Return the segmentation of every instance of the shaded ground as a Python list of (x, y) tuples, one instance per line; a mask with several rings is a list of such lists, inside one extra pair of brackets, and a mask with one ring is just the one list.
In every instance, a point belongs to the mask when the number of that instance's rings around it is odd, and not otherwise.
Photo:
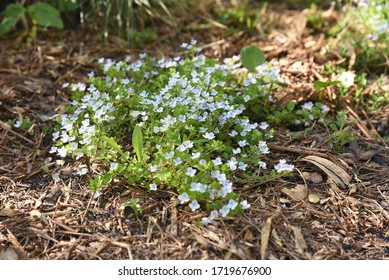
[[(297, 132), (299, 139), (295, 140), (281, 126), (272, 146), (270, 161), (282, 157), (295, 164), (297, 168), (293, 176), (258, 186), (243, 186), (239, 193), (250, 201), (251, 208), (243, 214), (199, 229), (192, 222), (201, 218), (201, 214), (194, 216), (190, 210), (175, 203), (175, 194), (171, 191), (162, 191), (153, 197), (142, 189), (127, 188), (124, 184), (111, 185), (98, 199), (92, 199), (87, 181), (72, 174), (77, 163), (52, 158), (48, 152), (51, 144), (50, 137), (40, 132), (39, 125), (50, 125), (49, 116), (61, 111), (70, 98), (60, 87), (65, 82), (84, 81), (87, 73), (98, 68), (96, 62), (99, 57), (121, 58), (132, 52), (112, 43), (102, 48), (93, 38), (70, 32), (64, 41), (39, 40), (32, 46), (16, 44), (10, 40), (1, 41), (0, 48), (0, 259), (15, 254), (20, 258), (41, 259), (295, 259), (389, 259), (389, 151), (386, 144), (378, 144), (376, 130), (386, 131), (389, 108), (385, 107), (372, 116), (355, 110), (360, 117), (353, 131), (361, 138), (340, 154), (335, 154), (323, 141), (321, 134)], [(197, 37), (203, 43), (205, 55), (221, 58), (238, 54), (241, 47), (250, 43), (260, 46), (269, 60), (279, 61), (283, 74), (290, 79), (292, 85), (276, 94), (281, 107), (291, 100), (302, 102), (315, 97), (311, 82), (320, 79), (324, 62), (338, 63), (342, 58), (337, 54), (321, 56), (320, 51), (326, 42), (325, 37), (309, 35), (302, 11), (287, 12), (269, 14), (275, 23), (271, 33), (249, 37), (241, 33), (227, 36), (222, 27), (207, 30), (207, 38)], [(318, 168), (301, 159), (309, 154), (326, 158), (343, 167), (352, 178), (351, 182), (342, 190)], [(145, 214), (140, 217), (129, 219), (125, 217), (122, 204), (135, 197), (140, 199)], [(34, 125), (27, 131), (11, 127), (6, 120), (29, 117)], [(172, 54), (178, 47), (156, 43), (145, 50), (155, 54)], [(328, 92), (327, 104), (331, 105), (331, 92)], [(355, 112), (345, 100), (344, 107)]]

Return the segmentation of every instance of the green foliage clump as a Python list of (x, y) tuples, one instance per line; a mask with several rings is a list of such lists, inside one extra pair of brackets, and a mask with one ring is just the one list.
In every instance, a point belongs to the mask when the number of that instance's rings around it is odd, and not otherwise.
[(389, 53), (389, 4), (385, 1), (372, 1), (361, 0), (352, 2), (342, 7), (341, 19), (338, 24), (333, 27), (329, 30), (329, 35), (336, 37), (333, 41), (332, 48), (338, 49), (341, 55), (345, 57), (349, 57), (349, 67), (352, 66), (355, 70), (362, 71), (368, 71), (377, 72), (388, 68), (388, 64), (386, 54)]

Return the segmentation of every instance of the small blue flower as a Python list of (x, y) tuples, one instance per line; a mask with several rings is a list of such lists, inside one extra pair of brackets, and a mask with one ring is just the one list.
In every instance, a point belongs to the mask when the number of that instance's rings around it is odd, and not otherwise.
[(189, 201), (189, 197), (187, 193), (186, 192), (182, 193), (182, 194), (178, 196), (178, 200), (179, 199), (181, 204), (183, 204)]
[(308, 110), (306, 111), (311, 111), (314, 105), (311, 101), (309, 102), (308, 102), (302, 105), (301, 107), (303, 111)]
[(157, 165), (154, 165), (150, 166), (150, 172), (156, 172), (157, 170)]
[(247, 200), (243, 200), (245, 201), (240, 202), (240, 204), (242, 208), (243, 209), (247, 209), (252, 205), (248, 204)]
[(113, 162), (113, 163), (110, 164), (110, 170), (116, 170), (118, 168), (118, 164)]
[(198, 200), (193, 200), (189, 205), (190, 209), (191, 207), (192, 212), (196, 211), (199, 207), (200, 209), (200, 206), (198, 202), (196, 201)]
[(282, 159), (280, 159), (278, 164), (274, 166), (274, 167), (278, 173), (285, 171), (293, 171), (294, 165), (288, 164), (287, 165), (286, 160)]
[(221, 165), (222, 163), (221, 159), (222, 158), (218, 157), (214, 160), (212, 160), (213, 164), (217, 166), (217, 165)]
[(186, 172), (186, 176), (187, 175), (190, 177), (192, 177), (196, 174), (197, 170), (190, 167), (188, 167)]
[(174, 159), (173, 162), (176, 166), (181, 164), (182, 162), (182, 161), (180, 157), (178, 157)]
[(230, 211), (230, 207), (229, 209), (228, 205), (224, 205), (220, 210), (219, 208), (219, 211), (222, 216), (222, 217), (226, 217)]
[(210, 140), (215, 138), (215, 136), (213, 132), (208, 133), (208, 132), (204, 134), (203, 133), (203, 137)]

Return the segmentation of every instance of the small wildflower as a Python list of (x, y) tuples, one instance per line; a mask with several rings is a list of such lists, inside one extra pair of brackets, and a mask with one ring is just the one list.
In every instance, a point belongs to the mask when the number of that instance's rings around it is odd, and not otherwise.
[(87, 168), (76, 168), (76, 174), (81, 176), (87, 174), (88, 170)]
[(245, 140), (240, 140), (242, 141), (238, 141), (238, 145), (241, 147), (247, 146), (248, 144), (249, 143)]
[(149, 189), (152, 191), (156, 191), (157, 189), (157, 185), (155, 183), (151, 183), (149, 186)]
[(235, 200), (231, 199), (228, 201), (227, 207), (232, 210), (234, 210), (238, 204)]
[(191, 182), (191, 191), (196, 191), (201, 193), (205, 193), (207, 189), (208, 186), (206, 184), (198, 183), (193, 182), (192, 184)]
[(178, 157), (174, 159), (173, 162), (176, 166), (181, 164), (182, 162), (182, 161), (180, 157)]
[(246, 170), (247, 166), (248, 165), (243, 162), (239, 162), (238, 167), (240, 170)]
[(62, 148), (57, 149), (57, 151), (59, 155), (59, 156), (64, 157), (66, 157), (67, 153), (67, 149), (64, 147), (60, 147)]
[(214, 211), (211, 211), (209, 218), (211, 220), (217, 219), (219, 215), (219, 212), (216, 210), (212, 210)]
[(189, 205), (190, 209), (191, 207), (192, 212), (196, 211), (199, 207), (200, 209), (200, 206), (198, 202), (196, 201), (198, 200), (193, 200)]
[(274, 167), (278, 173), (285, 171), (293, 171), (294, 165), (288, 164), (287, 165), (286, 160), (282, 159), (280, 159), (278, 164), (274, 166)]
[(270, 152), (268, 147), (265, 141), (259, 141), (258, 145), (258, 149), (259, 148), (261, 153), (264, 154), (266, 154)]
[(302, 105), (301, 109), (302, 107), (302, 110), (306, 111), (304, 110), (311, 111), (312, 109), (314, 104), (310, 101), (311, 102), (308, 102)]
[(259, 128), (263, 130), (267, 129), (269, 125), (265, 122), (262, 122), (259, 127)]
[(327, 105), (323, 104), (321, 107), (321, 111), (323, 114), (329, 111), (329, 107)]
[(235, 157), (232, 157), (227, 163), (227, 165), (230, 169), (232, 171), (236, 170), (237, 168), (236, 164), (238, 163)]
[(243, 209), (247, 209), (252, 205), (248, 204), (247, 200), (243, 200), (245, 201), (240, 202), (240, 204), (242, 208)]
[(96, 199), (101, 196), (101, 192), (100, 191), (96, 191), (93, 196), (94, 199)]
[(260, 168), (265, 169), (267, 169), (267, 164), (265, 162), (261, 161), (258, 162), (260, 163), (258, 163), (260, 167)]
[(215, 138), (215, 136), (213, 132), (208, 133), (208, 132), (204, 134), (203, 137), (210, 140)]
[(192, 153), (192, 154), (191, 158), (194, 159), (201, 157), (200, 156), (200, 152), (195, 152), (197, 153)]
[(354, 73), (350, 71), (347, 71), (343, 73), (338, 77), (338, 81), (340, 81), (342, 85), (346, 88), (347, 88), (351, 87), (354, 83), (355, 74)]
[(172, 158), (174, 155), (174, 151), (171, 151), (165, 154), (165, 158), (168, 159)]
[(178, 200), (179, 199), (181, 204), (183, 204), (189, 201), (189, 197), (187, 193), (186, 192), (182, 193), (182, 194), (178, 196)]
[(213, 164), (217, 166), (218, 165), (222, 164), (221, 158), (219, 157), (218, 157), (214, 160), (212, 160)]
[(233, 137), (239, 134), (234, 130), (233, 130), (228, 134), (232, 137)]
[(192, 177), (196, 174), (197, 170), (190, 167), (188, 167), (186, 172), (186, 176), (187, 175), (190, 177)]
[(116, 163), (111, 163), (110, 166), (110, 170), (112, 170), (112, 171), (117, 169), (118, 168), (118, 164)]
[(230, 211), (230, 207), (229, 209), (228, 205), (224, 205), (220, 210), (219, 208), (219, 211), (222, 216), (222, 217), (226, 217)]
[(150, 172), (156, 172), (157, 170), (157, 165), (154, 165), (150, 166)]
[(57, 131), (53, 133), (52, 134), (53, 140), (55, 140), (59, 138), (59, 132)]
[(212, 220), (206, 217), (203, 217), (202, 220), (202, 224), (206, 226), (212, 222)]
[(20, 120), (18, 120), (15, 124), (14, 126), (17, 128), (19, 128), (22, 124), (23, 122)]

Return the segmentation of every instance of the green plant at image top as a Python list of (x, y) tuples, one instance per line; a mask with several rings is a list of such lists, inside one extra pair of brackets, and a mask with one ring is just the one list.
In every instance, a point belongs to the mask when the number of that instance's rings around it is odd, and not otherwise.
[[(280, 79), (269, 65), (265, 63), (257, 67), (254, 73), (240, 67), (239, 58), (226, 59), (223, 64), (196, 53), (195, 40), (189, 44), (185, 43), (181, 46), (193, 55), (188, 57), (154, 58), (142, 53), (137, 61), (129, 57), (122, 61), (116, 62), (110, 59), (99, 59), (105, 76), (97, 77), (90, 72), (89, 85), (79, 83), (71, 85), (74, 95), (66, 114), (54, 117), (58, 124), (53, 136), (55, 143), (50, 152), (62, 157), (71, 156), (79, 161), (86, 158), (95, 166), (90, 183), (92, 191), (97, 192), (114, 180), (125, 180), (128, 184), (144, 188), (151, 193), (168, 188), (177, 192), (177, 203), (188, 205), (191, 211), (203, 211), (210, 214), (202, 219), (207, 224), (218, 218), (241, 212), (251, 205), (236, 192), (235, 184), (241, 179), (247, 182), (259, 182), (280, 177), (293, 170), (293, 166), (282, 159), (271, 170), (267, 170), (266, 155), (270, 152), (266, 142), (275, 134), (266, 122), (257, 123), (244, 113), (246, 107), (250, 107), (254, 99), (269, 99), (271, 85)], [(76, 172), (80, 175), (85, 175), (89, 169), (80, 165)]]
[(145, 40), (154, 40), (158, 38), (152, 27), (156, 27), (156, 22), (162, 22), (166, 25), (174, 28), (176, 25), (176, 17), (172, 14), (177, 12), (181, 17), (185, 5), (189, 5), (190, 1), (164, 0), (131, 1), (127, 0), (117, 0), (113, 1), (99, 0), (88, 0), (80, 3), (80, 12), (81, 24), (90, 26), (100, 33), (105, 40), (111, 35), (117, 36), (128, 41), (133, 41), (137, 43), (141, 43)]
[(21, 4), (11, 4), (7, 5), (6, 9), (2, 14), (2, 20), (0, 24), (0, 36), (1, 36), (11, 31), (16, 26), (18, 22), (22, 22), (26, 30), (29, 30), (30, 28), (28, 24), (28, 17), (31, 21), (32, 25), (30, 32), (33, 37), (35, 35), (37, 26), (45, 28), (48, 27), (52, 27), (60, 29), (63, 29), (63, 24), (62, 20), (60, 16), (60, 12), (54, 7), (48, 3), (38, 2), (25, 7)]

